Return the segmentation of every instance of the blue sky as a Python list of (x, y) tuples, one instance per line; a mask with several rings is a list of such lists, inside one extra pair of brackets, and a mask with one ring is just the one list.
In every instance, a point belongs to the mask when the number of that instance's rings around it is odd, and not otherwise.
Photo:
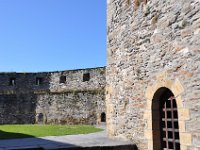
[(0, 0), (0, 72), (8, 72), (12, 71), (23, 72), (52, 71), (96, 67), (106, 65), (106, 0)]

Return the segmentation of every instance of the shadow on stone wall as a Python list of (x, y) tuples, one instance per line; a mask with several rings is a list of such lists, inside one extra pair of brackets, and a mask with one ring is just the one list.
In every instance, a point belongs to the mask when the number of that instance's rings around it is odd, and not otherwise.
[(19, 94), (1, 95), (0, 98), (0, 124), (34, 124), (35, 122), (35, 112), (37, 101), (36, 95), (32, 94), (33, 93), (30, 93), (26, 94)]
[(50, 75), (47, 71), (47, 73), (17, 73), (13, 72), (15, 73), (0, 73), (0, 124), (34, 124), (35, 122), (35, 113), (37, 102), (37, 96), (33, 93), (38, 92), (48, 92), (50, 87)]
[(105, 112), (105, 104), (103, 94), (92, 94), (88, 92), (80, 92), (78, 93), (63, 93), (59, 94), (51, 93), (39, 94), (31, 93), (0, 95), (0, 124), (69, 124), (73, 125), (78, 124), (88, 124), (93, 125), (97, 123), (97, 117), (103, 112)]

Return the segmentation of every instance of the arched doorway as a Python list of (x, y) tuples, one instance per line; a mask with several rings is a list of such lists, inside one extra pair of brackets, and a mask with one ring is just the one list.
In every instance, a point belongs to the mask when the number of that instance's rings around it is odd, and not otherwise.
[(162, 88), (158, 89), (156, 93), (154, 94), (152, 106), (152, 119), (153, 139), (153, 148), (154, 150), (158, 150), (163, 149), (161, 150), (169, 149), (176, 150), (180, 150), (179, 130), (178, 119), (178, 111), (176, 101), (173, 93), (167, 88)]

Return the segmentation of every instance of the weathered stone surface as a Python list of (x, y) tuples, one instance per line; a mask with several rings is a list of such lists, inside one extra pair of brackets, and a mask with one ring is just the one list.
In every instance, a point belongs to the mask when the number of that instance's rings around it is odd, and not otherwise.
[[(105, 68), (100, 68), (75, 70), (58, 72), (36, 73), (0, 73), (0, 124), (28, 124), (32, 123), (47, 124), (97, 124), (101, 123), (101, 113), (105, 111), (105, 94), (104, 90), (105, 86)], [(85, 73), (89, 74), (89, 81), (83, 81), (83, 76)], [(15, 85), (11, 85), (11, 79), (15, 79)], [(64, 81), (60, 82), (61, 76), (64, 76)], [(38, 77), (41, 81), (37, 82)]]
[[(145, 110), (152, 104), (147, 99), (145, 95), (151, 98), (154, 93), (146, 93), (146, 91), (155, 91), (154, 87), (164, 86), (172, 88), (172, 92), (177, 93), (177, 104), (180, 109), (186, 111), (180, 111), (181, 120), (179, 121), (181, 126), (180, 132), (186, 132), (181, 135), (188, 135), (181, 138), (181, 141), (188, 140), (187, 144), (181, 143), (181, 148), (187, 149), (192, 148), (200, 149), (200, 141), (199, 122), (200, 118), (199, 111), (200, 96), (199, 92), (200, 78), (200, 36), (199, 32), (200, 22), (200, 0), (183, 0), (179, 1), (171, 0), (166, 1), (162, 0), (150, 0), (146, 3), (143, 1), (131, 1), (127, 6), (127, 0), (110, 0), (108, 4), (107, 15), (107, 66), (106, 70), (107, 90), (106, 95), (108, 133), (112, 136), (123, 136), (128, 138), (138, 145), (139, 149), (152, 149), (152, 134), (145, 135), (146, 130), (153, 122), (143, 118), (148, 115), (147, 119), (151, 117), (151, 110)], [(165, 73), (165, 77), (157, 78), (158, 74)]]
[(87, 91), (83, 92), (67, 93), (49, 94), (37, 95), (36, 115), (37, 114), (43, 114), (43, 120), (37, 122), (35, 123), (56, 124), (99, 124), (100, 122), (99, 118), (101, 118), (101, 113), (106, 111), (105, 110), (105, 98), (104, 93), (101, 92), (97, 93), (91, 93)]

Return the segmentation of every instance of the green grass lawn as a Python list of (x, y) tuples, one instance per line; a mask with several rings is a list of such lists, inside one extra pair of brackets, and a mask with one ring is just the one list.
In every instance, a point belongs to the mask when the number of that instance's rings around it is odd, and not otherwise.
[(102, 131), (102, 129), (96, 128), (94, 126), (84, 125), (73, 125), (75, 126), (69, 125), (71, 126), (67, 125), (0, 125), (0, 139), (9, 139), (22, 138), (39, 137), (50, 136), (67, 135), (84, 134)]

